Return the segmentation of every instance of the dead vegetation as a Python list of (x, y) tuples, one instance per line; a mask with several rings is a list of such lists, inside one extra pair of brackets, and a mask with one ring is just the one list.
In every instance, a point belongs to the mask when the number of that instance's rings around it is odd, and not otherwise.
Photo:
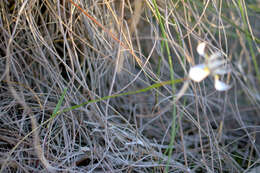
[[(0, 146), (0, 158), (1, 172), (212, 172), (247, 172), (259, 166), (260, 146), (259, 126), (260, 122), (260, 96), (259, 91), (260, 73), (258, 72), (259, 54), (259, 2), (255, 1), (207, 1), (131, 0), (85, 0), (21, 0), (17, 1), (4, 0), (0, 2)], [(203, 62), (204, 58), (195, 51), (199, 42), (206, 42), (209, 54), (218, 51), (230, 65), (231, 71), (220, 78), (232, 86), (230, 90), (223, 92), (215, 91), (213, 79), (208, 78), (199, 83), (190, 82), (185, 92), (181, 92), (190, 68), (195, 65)], [(54, 115), (54, 111), (65, 89), (67, 89), (59, 111), (66, 110)], [(161, 82), (180, 79), (180, 81), (170, 85)]]

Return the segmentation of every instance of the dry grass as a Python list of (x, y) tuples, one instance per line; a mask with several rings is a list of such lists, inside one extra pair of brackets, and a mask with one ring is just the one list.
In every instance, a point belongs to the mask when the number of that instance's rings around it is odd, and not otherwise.
[[(69, 0), (56, 1), (50, 0), (21, 0), (17, 1), (1, 0), (0, 5), (0, 156), (1, 172), (180, 172), (247, 172), (260, 165), (260, 96), (259, 89), (260, 79), (258, 67), (260, 52), (259, 13), (260, 3), (255, 0), (221, 1), (182, 0), (178, 1), (100, 0), (73, 0), (74, 4)], [(116, 94), (139, 90), (167, 80), (186, 78), (190, 67), (204, 60), (196, 53), (196, 45), (202, 41), (208, 42), (208, 52), (220, 51), (231, 65), (232, 71), (222, 79), (233, 85), (231, 89), (225, 92), (217, 92), (214, 88), (213, 81), (210, 77), (200, 83), (190, 82), (186, 91), (182, 92), (182, 87), (185, 83), (166, 85), (136, 94), (114, 97), (106, 97)], [(72, 108), (54, 116), (53, 112), (65, 88), (68, 88), (60, 109)], [(95, 99), (99, 100), (74, 109), (73, 106)]]

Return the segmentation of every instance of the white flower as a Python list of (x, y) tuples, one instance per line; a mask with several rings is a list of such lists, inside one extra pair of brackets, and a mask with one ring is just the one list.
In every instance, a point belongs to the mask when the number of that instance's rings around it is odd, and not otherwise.
[(196, 65), (190, 69), (189, 73), (189, 77), (194, 81), (196, 82), (200, 82), (207, 77), (210, 73), (210, 72), (206, 66), (204, 65), (206, 64), (198, 64), (200, 65)]
[(210, 75), (214, 76), (214, 87), (219, 91), (225, 91), (231, 88), (231, 86), (226, 84), (223, 82), (219, 80), (219, 75), (223, 75), (230, 72), (231, 70), (225, 66), (226, 64), (226, 60), (220, 55), (223, 55), (219, 52), (214, 53), (210, 56), (206, 55), (205, 52), (206, 43), (204, 41), (197, 46), (197, 51), (200, 55), (205, 57), (205, 63), (196, 65), (191, 68), (189, 72), (189, 78), (194, 81), (196, 82), (200, 82), (208, 76)]

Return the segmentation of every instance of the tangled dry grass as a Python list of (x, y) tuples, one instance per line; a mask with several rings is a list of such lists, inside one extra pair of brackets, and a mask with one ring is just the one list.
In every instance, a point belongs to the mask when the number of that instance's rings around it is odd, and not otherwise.
[[(237, 1), (183, 0), (178, 1), (162, 0), (111, 0), (17, 0), (0, 0), (0, 151), (1, 172), (212, 172), (248, 172), (260, 165), (260, 95), (259, 91), (260, 77), (258, 68), (259, 60), (259, 17), (259, 1), (253, 0), (247, 1), (241, 0)], [(213, 79), (209, 78), (199, 83), (189, 82), (184, 93), (182, 89), (190, 67), (203, 61), (203, 57), (199, 56), (196, 51), (197, 44), (202, 41), (207, 42), (208, 52), (220, 51), (233, 70), (222, 79), (232, 85), (232, 89), (225, 92), (219, 92), (214, 89)], [(179, 83), (157, 87), (152, 84), (181, 79)], [(59, 108), (59, 114), (53, 114), (55, 108)], [(67, 87), (64, 97), (61, 96)], [(140, 90), (148, 87), (148, 91)], [(119, 93), (128, 93), (123, 96)]]

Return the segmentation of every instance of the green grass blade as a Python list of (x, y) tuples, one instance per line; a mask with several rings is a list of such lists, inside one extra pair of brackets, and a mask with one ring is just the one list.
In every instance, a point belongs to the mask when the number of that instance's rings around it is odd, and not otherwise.
[(150, 86), (136, 91), (132, 91), (124, 93), (112, 95), (103, 97), (99, 99), (92, 100), (82, 103), (81, 104), (72, 106), (68, 108), (63, 109), (62, 111), (58, 111), (54, 114), (51, 116), (55, 116), (61, 113), (67, 112), (78, 108), (91, 103), (95, 103), (101, 101), (107, 100), (108, 99), (117, 97), (130, 95), (137, 94), (149, 91), (149, 90), (157, 88), (166, 85), (171, 84), (175, 83), (174, 84), (182, 82), (185, 79), (175, 79), (177, 80), (163, 81), (165, 82), (156, 83)]
[(249, 28), (245, 15), (246, 15), (245, 13), (247, 9), (246, 10), (246, 6), (245, 4), (243, 9), (243, 5), (241, 0), (240, 0), (238, 2), (240, 11), (241, 13), (243, 22), (245, 27), (244, 26), (245, 30), (246, 34), (245, 33), (246, 37), (247, 41), (248, 41), (250, 54), (251, 54), (254, 66), (259, 83), (260, 81), (260, 74), (259, 69), (256, 58), (253, 48), (252, 40), (250, 38), (252, 37), (249, 32)]
[[(158, 19), (159, 25), (160, 23), (160, 28), (162, 32), (162, 36), (164, 40), (163, 42), (165, 46), (166, 51), (168, 56), (168, 61), (170, 69), (170, 77), (173, 82), (174, 80), (174, 73), (172, 59), (169, 46), (167, 41), (167, 37), (164, 24), (159, 10), (157, 5), (156, 0), (153, 0), (154, 8), (155, 6), (156, 15)], [(173, 105), (173, 110), (172, 115), (173, 119), (171, 129), (171, 140), (169, 146), (168, 158), (165, 170), (164, 171), (164, 172), (168, 172), (171, 155), (172, 155), (173, 147), (172, 147), (174, 143), (177, 129), (176, 126), (176, 107), (177, 106)], [(174, 82), (172, 85), (172, 92), (175, 93), (176, 89)]]
[(64, 99), (65, 95), (67, 92), (67, 88), (65, 88), (56, 106), (51, 116), (51, 118), (54, 118), (59, 110), (60, 110), (61, 105)]

